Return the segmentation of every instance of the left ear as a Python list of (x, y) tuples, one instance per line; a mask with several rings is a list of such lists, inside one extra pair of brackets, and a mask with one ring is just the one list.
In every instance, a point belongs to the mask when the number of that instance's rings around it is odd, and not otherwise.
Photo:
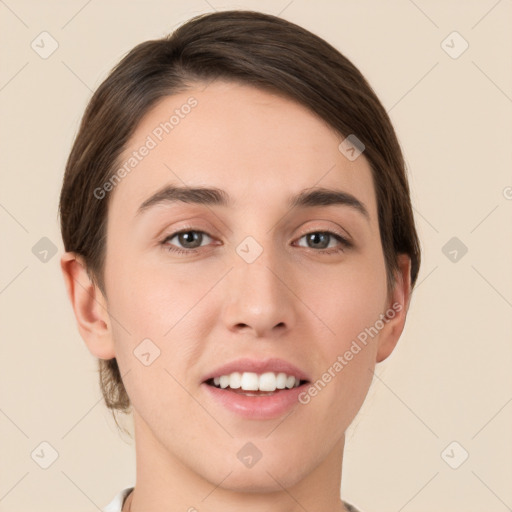
[(404, 328), (410, 299), (411, 288), (410, 279), (411, 261), (409, 255), (405, 254), (398, 254), (399, 269), (395, 274), (395, 286), (386, 312), (387, 320), (384, 320), (385, 324), (379, 335), (376, 362), (380, 362), (386, 359), (394, 349)]

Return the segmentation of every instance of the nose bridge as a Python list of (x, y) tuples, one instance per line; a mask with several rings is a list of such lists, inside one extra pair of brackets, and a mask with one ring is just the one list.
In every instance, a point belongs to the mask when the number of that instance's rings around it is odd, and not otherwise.
[(224, 319), (230, 329), (236, 326), (246, 326), (253, 329), (258, 335), (265, 335), (278, 326), (285, 326), (289, 328), (294, 319), (293, 310), (293, 296), (285, 285), (286, 279), (283, 262), (278, 248), (272, 246), (271, 237), (266, 237), (262, 243), (258, 242), (254, 237), (248, 236), (236, 247), (233, 259), (233, 269), (228, 275), (227, 292), (228, 299), (224, 312)]

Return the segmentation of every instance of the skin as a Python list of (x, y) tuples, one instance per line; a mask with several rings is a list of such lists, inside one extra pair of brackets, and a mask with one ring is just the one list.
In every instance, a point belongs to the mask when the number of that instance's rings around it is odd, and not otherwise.
[[(402, 254), (394, 294), (387, 298), (384, 259), (379, 234), (376, 198), (369, 164), (364, 155), (351, 162), (337, 149), (342, 138), (312, 112), (290, 100), (244, 85), (219, 81), (206, 86), (198, 83), (187, 92), (164, 98), (142, 119), (124, 153), (127, 157), (145, 142), (147, 135), (193, 95), (199, 103), (110, 193), (105, 280), (106, 296), (89, 280), (81, 256), (66, 252), (61, 259), (62, 271), (81, 335), (93, 356), (106, 359), (116, 357), (133, 407), (137, 462), (135, 490), (127, 500), (132, 512), (165, 510), (252, 511), (287, 512), (309, 510), (320, 512), (346, 511), (340, 499), (341, 472), (346, 430), (361, 407), (371, 384), (375, 365), (390, 356), (404, 328), (410, 295), (410, 258)], [(395, 302), (403, 307), (379, 332), (306, 406), (298, 404), (290, 415), (273, 420), (246, 420), (214, 403), (200, 385), (205, 372), (241, 356), (254, 358), (283, 357), (318, 380), (365, 328), (373, 325)], [(178, 203), (158, 205), (135, 219), (137, 207), (164, 184), (215, 186), (225, 190), (234, 200), (233, 208)], [(291, 210), (285, 205), (289, 195), (316, 186), (345, 190), (358, 198), (369, 210), (370, 222), (347, 206), (326, 206)], [(168, 252), (161, 241), (188, 226), (205, 233), (198, 252), (189, 256)], [(332, 229), (351, 236), (355, 247), (325, 255), (303, 235)], [(264, 248), (259, 258), (250, 265), (236, 253), (236, 247), (250, 235)], [(147, 367), (132, 352), (145, 337), (160, 348), (160, 356)], [(259, 462), (250, 469), (242, 465), (235, 454), (250, 440), (263, 454)], [(184, 248), (186, 241), (175, 237), (164, 244)], [(330, 239), (329, 248), (341, 247), (334, 237)]]

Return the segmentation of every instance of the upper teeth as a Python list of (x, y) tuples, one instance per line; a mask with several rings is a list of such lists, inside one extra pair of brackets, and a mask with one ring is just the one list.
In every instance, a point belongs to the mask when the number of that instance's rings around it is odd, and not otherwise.
[(280, 389), (298, 387), (300, 383), (300, 378), (282, 373), (267, 372), (260, 375), (252, 372), (235, 372), (228, 375), (223, 375), (213, 379), (215, 385), (224, 388), (229, 387), (233, 389), (240, 389), (250, 391), (274, 391)]

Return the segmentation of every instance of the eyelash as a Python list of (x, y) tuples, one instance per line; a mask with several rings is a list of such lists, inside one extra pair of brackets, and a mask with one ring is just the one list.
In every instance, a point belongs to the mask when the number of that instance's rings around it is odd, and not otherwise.
[[(341, 243), (341, 247), (335, 248), (317, 250), (313, 248), (306, 248), (322, 254), (337, 254), (353, 247), (353, 244), (336, 232), (328, 230), (318, 230), (306, 233), (301, 236), (299, 240), (308, 235), (321, 233), (330, 235)], [(181, 249), (167, 244), (166, 242), (178, 235), (191, 232), (206, 234), (209, 238), (214, 238), (204, 231), (189, 227), (173, 233), (165, 237), (161, 244), (165, 250), (176, 254), (189, 255), (197, 253), (201, 248), (201, 247), (190, 249)]]

